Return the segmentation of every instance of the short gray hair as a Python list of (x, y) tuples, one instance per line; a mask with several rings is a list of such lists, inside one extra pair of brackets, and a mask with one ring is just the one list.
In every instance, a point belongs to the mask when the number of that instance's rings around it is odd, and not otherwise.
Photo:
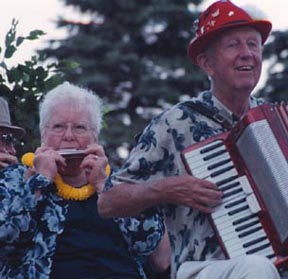
[(39, 109), (40, 122), (39, 125), (41, 136), (44, 130), (48, 123), (52, 112), (53, 114), (53, 107), (58, 104), (73, 105), (80, 109), (85, 108), (89, 115), (91, 123), (91, 128), (96, 132), (95, 136), (98, 136), (102, 127), (102, 100), (92, 91), (72, 84), (68, 82), (64, 82), (56, 87), (45, 94), (43, 99), (40, 104)]

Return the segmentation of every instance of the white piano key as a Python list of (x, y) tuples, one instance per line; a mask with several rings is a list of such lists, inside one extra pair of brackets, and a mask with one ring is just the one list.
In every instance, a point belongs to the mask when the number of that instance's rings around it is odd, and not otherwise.
[[(188, 151), (184, 154), (185, 158), (187, 159), (191, 157), (194, 157), (198, 155), (205, 156), (205, 154), (214, 152), (215, 150), (219, 150), (219, 147), (213, 148), (211, 147), (214, 146), (221, 145), (220, 148), (224, 146), (224, 144), (223, 140), (218, 140), (211, 142), (207, 144), (206, 145), (196, 149)], [(209, 149), (209, 148), (213, 149), (209, 152), (207, 152), (201, 153), (202, 152), (206, 149), (206, 150)]]
[(216, 176), (216, 172), (215, 171), (213, 172), (201, 173), (196, 176), (200, 179), (205, 179), (209, 180), (217, 178), (217, 181), (221, 181), (221, 180), (226, 178), (229, 177), (234, 176), (238, 174), (236, 170), (233, 165), (232, 163), (231, 165), (226, 167), (230, 169), (226, 169), (223, 167), (224, 168), (217, 170), (220, 171), (221, 171), (221, 173), (219, 172)]
[(231, 224), (235, 230), (235, 231), (240, 233), (240, 232), (245, 230), (246, 227), (250, 227), (251, 226), (255, 223), (261, 223), (259, 218), (258, 216), (253, 214), (252, 217), (247, 220), (244, 221), (239, 224), (239, 223), (236, 224), (232, 222)]
[[(254, 220), (259, 220), (258, 216), (253, 216), (250, 211), (242, 212), (236, 216), (234, 216), (231, 218), (230, 216), (226, 216), (224, 215), (214, 220), (213, 221), (213, 222), (218, 229), (218, 231), (222, 233), (222, 232), (225, 228), (230, 227), (236, 230), (236, 228), (240, 227), (241, 225), (246, 224)], [(241, 219), (242, 218), (246, 218), (248, 219), (243, 222), (242, 222), (239, 224), (235, 224), (234, 221), (237, 220)]]
[[(239, 233), (235, 232), (234, 236), (232, 236), (232, 237), (226, 234), (223, 237), (224, 237), (226, 242), (224, 243), (228, 246), (231, 246), (232, 248), (234, 241), (235, 243), (235, 239), (239, 240), (239, 241), (242, 245), (247, 242), (248, 242), (253, 239), (264, 236), (266, 236), (266, 235), (262, 227), (260, 228), (262, 229), (255, 231), (255, 232), (244, 237), (239, 237)], [(259, 223), (256, 227), (255, 225), (254, 228), (259, 227)], [(222, 237), (222, 232), (221, 231), (221, 235)], [(249, 230), (251, 229), (253, 228), (249, 228)]]
[[(218, 231), (222, 232), (221, 233), (221, 235), (225, 235), (226, 233), (230, 233), (231, 229), (232, 230), (239, 234), (241, 232), (246, 230), (244, 229), (240, 231), (237, 231), (237, 229), (241, 226), (239, 225), (233, 226), (232, 222), (224, 222), (226, 223), (215, 224), (217, 227)], [(243, 226), (243, 225), (247, 226), (253, 222), (257, 222), (259, 225), (260, 221), (259, 219), (256, 215), (253, 219), (252, 217), (251, 219), (246, 221), (242, 224), (240, 225)], [(252, 226), (253, 225), (249, 226), (252, 227)]]
[[(270, 255), (274, 255), (275, 253), (269, 240), (263, 230), (258, 232), (248, 237), (243, 242), (243, 239), (231, 238), (227, 240), (223, 241), (224, 245), (224, 246), (228, 252), (231, 258), (237, 256), (240, 249), (242, 254), (244, 250), (246, 254), (258, 254), (263, 255), (268, 257)], [(259, 237), (264, 237), (266, 238), (248, 247), (244, 247), (244, 244)]]
[(243, 218), (250, 218), (252, 215), (253, 214), (249, 208), (241, 212), (238, 213), (240, 214), (229, 216), (231, 215), (220, 215), (215, 218), (212, 216), (214, 223), (218, 224), (234, 222), (239, 220)]
[(240, 176), (242, 177), (238, 177), (233, 180), (219, 186), (219, 189), (225, 188), (228, 185), (232, 183), (234, 183), (239, 182), (241, 186), (242, 187), (244, 192), (247, 194), (253, 193), (252, 187), (251, 186), (246, 176)]
[(208, 180), (216, 184), (216, 183), (221, 181), (225, 179), (227, 179), (231, 177), (236, 176), (238, 175), (238, 171), (237, 173), (236, 169), (232, 169), (227, 172), (222, 174), (215, 177), (208, 177), (207, 180)]
[(232, 259), (237, 257), (246, 255), (246, 253), (244, 249), (241, 249), (241, 247), (238, 249), (234, 249), (236, 250), (230, 251), (228, 252), (229, 258), (230, 258)]
[[(247, 247), (244, 246), (245, 244), (249, 242), (249, 241), (246, 240), (243, 244), (243, 248), (248, 252), (250, 250), (260, 247), (264, 245), (269, 245), (268, 247), (272, 246), (271, 245), (271, 244), (264, 231), (262, 232), (263, 234), (263, 239), (259, 240), (259, 242), (255, 243), (254, 244)], [(256, 239), (256, 238), (253, 234), (253, 237), (252, 235), (250, 241), (252, 241)], [(263, 248), (259, 250), (254, 253), (257, 253), (267, 248)], [(265, 236), (265, 240), (264, 238)]]
[(233, 258), (241, 255), (245, 255), (246, 253), (245, 249), (243, 249), (242, 244), (239, 239), (238, 240), (236, 236), (235, 238), (231, 238), (230, 241), (231, 239), (235, 240), (231, 243), (234, 245), (227, 245), (226, 242), (228, 240), (222, 238), (222, 240), (224, 244), (224, 246), (230, 258)]
[(228, 206), (226, 205), (232, 202), (230, 200), (229, 203), (222, 204), (217, 207), (215, 212), (211, 213), (212, 217), (212, 219), (215, 219), (219, 217), (224, 215), (228, 215), (233, 211), (238, 210), (245, 206), (247, 206), (249, 205), (245, 202), (241, 202), (241, 203), (237, 205), (232, 207), (233, 208), (225, 208)]
[(231, 202), (235, 199), (241, 199), (246, 198), (245, 194), (241, 191), (237, 192), (239, 193), (234, 193), (233, 196), (228, 196), (222, 199), (223, 204), (226, 204)]
[(267, 240), (258, 243), (248, 248), (245, 248), (247, 254), (255, 254), (262, 255), (260, 254), (264, 255), (263, 254), (262, 250), (263, 251), (268, 248), (271, 247), (272, 247), (270, 242), (269, 239), (265, 239)]
[[(237, 178), (230, 182), (222, 185), (218, 187), (223, 193), (222, 203), (225, 203), (237, 197), (237, 198), (241, 196), (246, 196), (246, 193), (251, 193), (252, 191), (251, 187), (248, 181), (246, 176), (242, 176), (238, 178)], [(232, 185), (232, 187), (228, 189), (225, 189), (230, 185)], [(237, 183), (239, 183), (239, 185), (233, 186)], [(232, 195), (230, 194), (235, 193)]]
[(241, 184), (241, 186), (243, 189), (243, 191), (247, 194), (249, 194), (254, 193), (254, 192), (248, 179), (246, 175), (245, 177), (244, 175), (240, 177), (239, 180)]
[[(264, 240), (249, 247), (245, 248), (243, 247), (244, 243), (259, 237), (266, 237), (265, 233), (262, 231), (257, 231), (255, 234), (245, 238), (244, 242), (242, 238), (238, 238), (235, 233), (232, 237), (228, 235), (224, 236), (222, 236), (221, 235), (224, 246), (228, 253), (230, 258), (233, 258), (238, 256), (242, 254), (247, 254), (247, 251), (263, 245), (263, 244), (267, 244), (271, 245), (268, 239), (267, 238)], [(261, 254), (261, 250), (257, 251)], [(256, 252), (255, 252), (256, 255), (258, 253)], [(262, 249), (263, 250), (267, 248)]]
[(228, 239), (229, 238), (234, 236), (229, 235), (235, 232), (235, 237), (237, 237), (237, 232), (236, 232), (234, 227), (231, 225), (229, 226), (225, 226), (227, 227), (222, 226), (218, 227), (220, 226), (215, 226), (217, 227), (217, 231), (221, 232), (221, 236), (224, 237), (227, 235), (228, 235)]
[(230, 155), (226, 152), (217, 157), (215, 157), (208, 161), (203, 161), (202, 158), (198, 160), (198, 158), (196, 161), (196, 159), (192, 157), (188, 159), (187, 158), (187, 162), (191, 171), (193, 172), (193, 176), (194, 174), (194, 172), (198, 172), (198, 169), (204, 169), (208, 167), (208, 166), (223, 160), (231, 159)]
[(226, 204), (227, 203), (233, 201), (236, 197), (237, 199), (243, 197), (241, 198), (246, 198), (246, 194), (244, 193), (242, 188), (240, 187), (242, 186), (238, 186), (223, 192), (222, 203)]
[[(237, 233), (234, 231), (229, 234), (222, 234), (221, 232), (221, 237), (225, 246), (226, 247), (230, 247), (228, 248), (232, 251), (237, 248), (234, 248), (234, 246), (237, 246), (239, 249), (239, 245), (244, 249), (243, 245), (244, 243), (249, 241), (252, 239), (259, 237), (265, 236), (265, 233), (262, 231), (257, 231), (252, 235), (247, 236), (244, 238), (240, 238), (238, 233)], [(247, 251), (249, 248), (246, 249), (246, 250)]]
[(196, 177), (205, 177), (209, 176), (213, 173), (224, 168), (229, 167), (233, 167), (235, 168), (234, 164), (231, 161), (227, 163), (212, 169), (213, 170), (208, 170), (208, 167), (210, 166), (206, 166), (199, 168), (193, 170), (192, 175)]
[[(271, 261), (275, 261), (276, 259), (275, 252), (272, 246), (270, 246), (262, 250), (257, 252), (256, 254), (261, 255), (268, 257), (269, 257), (269, 258)], [(272, 255), (274, 255), (274, 257), (270, 257)]]
[(261, 211), (261, 208), (255, 195), (256, 194), (250, 194), (247, 198), (247, 202), (249, 206), (249, 207), (253, 213), (257, 213)]
[[(240, 238), (234, 237), (228, 238), (228, 235), (226, 240), (224, 236), (223, 239), (224, 246), (229, 253), (230, 256), (232, 256), (235, 251), (241, 249), (239, 250), (243, 250), (247, 255), (247, 251), (250, 250), (249, 247), (244, 248), (244, 245)], [(255, 234), (254, 238), (259, 237), (266, 236), (259, 233), (258, 235)]]
[(211, 162), (215, 162), (215, 159), (216, 158), (218, 162), (222, 155), (223, 156), (228, 154), (228, 158), (231, 158), (228, 152), (225, 148), (222, 147), (214, 151), (210, 154), (205, 154), (205, 156), (202, 156), (202, 154), (197, 156), (191, 157), (188, 159), (187, 160), (191, 166), (191, 168), (195, 168), (204, 164), (210, 163)]

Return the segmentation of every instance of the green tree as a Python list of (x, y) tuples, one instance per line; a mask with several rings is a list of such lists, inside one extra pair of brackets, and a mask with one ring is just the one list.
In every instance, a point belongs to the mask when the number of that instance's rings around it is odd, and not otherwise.
[(63, 18), (58, 18), (58, 27), (63, 27), (67, 29), (69, 35), (65, 39), (51, 41), (51, 45), (39, 52), (50, 58), (63, 59), (69, 59), (78, 63), (79, 67), (67, 72), (67, 80), (89, 88), (97, 92), (108, 106), (108, 112), (105, 119), (106, 126), (101, 137), (107, 153), (111, 161), (117, 165), (121, 163), (120, 153), (116, 151), (118, 147), (129, 150), (134, 143), (134, 136), (143, 129), (151, 118), (167, 107), (183, 99), (193, 96), (200, 91), (208, 87), (208, 80), (199, 69), (191, 64), (187, 57), (187, 46), (194, 33), (193, 22), (198, 13), (194, 12), (202, 0), (185, 0), (181, 1), (171, 0), (145, 0), (141, 1), (133, 0), (84, 0), (80, 1), (72, 0), (62, 0), (66, 4), (78, 9), (84, 15), (89, 15), (91, 20), (88, 22), (83, 20), (78, 22)]
[(267, 100), (273, 102), (288, 101), (288, 85), (287, 81), (288, 73), (288, 31), (276, 31), (271, 34), (271, 39), (269, 43), (265, 46), (264, 53), (265, 60), (269, 63), (268, 73), (268, 77), (265, 85), (258, 93), (259, 96), (263, 97)]
[(26, 36), (17, 36), (17, 29), (18, 21), (13, 20), (10, 28), (5, 37), (4, 45), (0, 47), (1, 62), (0, 65), (0, 96), (2, 96), (8, 101), (10, 109), (12, 123), (22, 127), (26, 130), (26, 135), (17, 150), (20, 157), (25, 151), (33, 151), (39, 146), (38, 111), (38, 102), (42, 95), (50, 89), (61, 83), (64, 77), (64, 69), (68, 66), (65, 62), (61, 63), (52, 63), (45, 65), (43, 57), (32, 56), (31, 59), (25, 61), (14, 66), (8, 66), (15, 53), (23, 43), (25, 41), (29, 41), (36, 40), (43, 36), (44, 32), (40, 30), (33, 30)]

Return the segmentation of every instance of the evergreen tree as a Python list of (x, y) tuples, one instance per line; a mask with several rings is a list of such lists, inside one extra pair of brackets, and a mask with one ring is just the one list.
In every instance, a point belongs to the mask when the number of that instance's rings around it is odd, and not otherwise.
[(181, 1), (171, 0), (80, 0), (63, 0), (66, 5), (70, 5), (78, 9), (81, 13), (90, 15), (91, 21), (87, 23), (83, 21), (76, 22), (63, 18), (58, 18), (58, 26), (67, 28), (69, 34), (66, 39), (51, 41), (51, 47), (39, 51), (50, 58), (67, 59), (78, 63), (79, 67), (67, 73), (67, 79), (71, 82), (87, 87), (95, 91), (103, 98), (108, 110), (105, 120), (106, 125), (101, 138), (110, 161), (117, 165), (123, 162), (118, 147), (128, 151), (134, 144), (134, 136), (143, 129), (153, 116), (180, 100), (193, 96), (200, 91), (208, 87), (208, 80), (198, 67), (193, 66), (187, 57), (187, 47), (194, 34), (193, 21), (198, 15), (198, 5), (203, 1), (199, 0), (190, 1), (186, 0)]
[(264, 53), (264, 57), (269, 63), (268, 74), (268, 78), (265, 85), (257, 94), (262, 97), (271, 102), (288, 101), (288, 85), (287, 81), (288, 75), (288, 31), (276, 31), (271, 34), (271, 39), (269, 43), (265, 46)]

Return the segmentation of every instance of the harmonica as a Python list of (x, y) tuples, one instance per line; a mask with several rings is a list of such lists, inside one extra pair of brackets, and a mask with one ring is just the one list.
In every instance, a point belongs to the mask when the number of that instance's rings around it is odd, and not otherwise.
[(85, 154), (83, 150), (73, 149), (62, 149), (57, 152), (66, 159), (83, 159), (85, 156)]

